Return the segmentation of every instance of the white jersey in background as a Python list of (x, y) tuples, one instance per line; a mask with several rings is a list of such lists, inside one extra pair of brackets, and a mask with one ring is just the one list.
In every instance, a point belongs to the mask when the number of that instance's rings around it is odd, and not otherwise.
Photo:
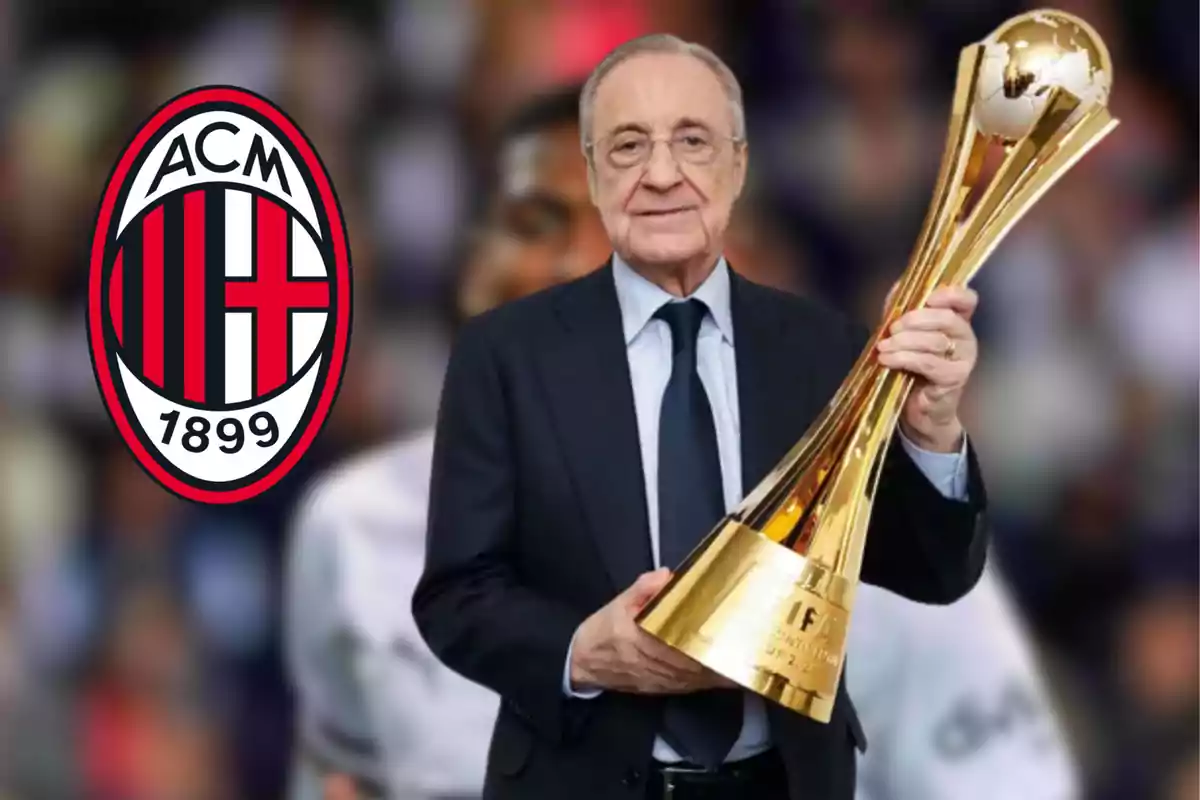
[(455, 674), (436, 660), (417, 632), (411, 612), (411, 598), (422, 569), (433, 434), (428, 432), (362, 455), (317, 481), (301, 505), (290, 545), (284, 623), (289, 671), (298, 694), (300, 732), (292, 800), (320, 800), (319, 762), (383, 788), (395, 800), (431, 800), (448, 797), (478, 797), (483, 784), (487, 750), (499, 702), (494, 693)]
[(1074, 766), (1025, 633), (990, 565), (969, 595), (946, 607), (917, 604), (877, 587), (860, 584), (851, 621), (845, 679), (867, 735), (868, 749), (859, 759), (857, 800), (1074, 800), (1080, 793)]

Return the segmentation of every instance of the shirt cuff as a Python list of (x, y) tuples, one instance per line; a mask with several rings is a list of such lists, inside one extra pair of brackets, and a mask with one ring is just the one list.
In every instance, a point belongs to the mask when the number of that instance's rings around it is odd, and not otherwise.
[(963, 501), (967, 499), (968, 474), (967, 467), (967, 438), (964, 433), (960, 451), (956, 453), (945, 453), (926, 450), (917, 446), (905, 435), (901, 427), (897, 425), (897, 432), (906, 451), (928, 480), (948, 499)]
[(570, 678), (570, 668), (574, 642), (573, 636), (569, 647), (564, 667), (563, 680), (563, 691), (566, 696), (581, 699), (592, 699), (599, 696), (604, 691), (601, 689), (577, 690), (572, 686)]

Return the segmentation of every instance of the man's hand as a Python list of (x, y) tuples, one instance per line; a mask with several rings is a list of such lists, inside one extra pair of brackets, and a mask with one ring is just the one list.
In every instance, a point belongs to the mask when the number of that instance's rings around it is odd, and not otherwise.
[(649, 694), (683, 693), (711, 688), (734, 688), (734, 684), (644, 632), (634, 621), (639, 610), (667, 584), (671, 576), (669, 569), (662, 569), (642, 574), (635, 583), (583, 622), (576, 632), (570, 668), (571, 683), (576, 689), (599, 688)]
[(978, 302), (978, 293), (966, 288), (944, 287), (932, 292), (925, 306), (903, 315), (891, 325), (888, 336), (880, 340), (878, 362), (885, 367), (907, 371), (915, 375), (915, 381), (902, 413), (900, 423), (904, 433), (919, 447), (936, 452), (955, 452), (961, 447), (964, 430), (957, 414), (961, 397), (977, 359), (977, 341), (970, 323)]

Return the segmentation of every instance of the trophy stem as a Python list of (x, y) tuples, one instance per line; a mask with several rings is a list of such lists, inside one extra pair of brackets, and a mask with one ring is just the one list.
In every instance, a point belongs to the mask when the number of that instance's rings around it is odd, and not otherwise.
[(924, 302), (925, 296), (933, 287), (929, 279), (953, 237), (956, 224), (960, 219), (971, 189), (982, 170), (988, 145), (973, 123), (974, 91), (986, 50), (976, 43), (961, 50), (948, 129), (932, 201), (889, 313), (885, 315), (885, 324), (890, 323), (892, 315), (898, 316)]
[(745, 519), (746, 524), (759, 530), (773, 541), (782, 542), (789, 536), (824, 483), (837, 456), (843, 449), (871, 386), (877, 383), (881, 374), (876, 365), (866, 364), (857, 374), (847, 401), (831, 403), (823, 424), (816, 431), (816, 435), (806, 441), (807, 447), (781, 474), (771, 488), (771, 493)]
[(853, 436), (819, 498), (804, 521), (796, 539), (807, 545), (803, 551), (811, 559), (853, 581), (857, 580), (877, 480), (903, 406), (914, 381), (908, 373), (888, 370), (875, 388)]
[(970, 191), (983, 166), (987, 145), (972, 121), (974, 90), (983, 59), (985, 48), (975, 44), (961, 50), (949, 125), (934, 195), (917, 242), (883, 314), (883, 320), (869, 340), (847, 378), (802, 439), (731, 515), (774, 541), (802, 549), (808, 538), (800, 531), (809, 527), (806, 521), (813, 502), (831, 477), (831, 470), (854, 435), (854, 426), (867, 402), (886, 378), (886, 371), (875, 362), (875, 346), (897, 317), (922, 304), (938, 283), (946, 251), (951, 247), (954, 233)]
[[(970, 214), (954, 229), (969, 195), (967, 189), (978, 177), (988, 145), (963, 114), (956, 112), (939, 176), (939, 188), (916, 248), (885, 315), (886, 321), (923, 302), (936, 286), (966, 283), (1011, 228), (1047, 189), (1116, 125), (1103, 107), (1093, 108), (1077, 126), (1065, 125), (1080, 103), (1078, 98), (1056, 87), (1035, 127), (1012, 148)], [(763, 533), (853, 582), (858, 579), (876, 483), (902, 408), (913, 385), (911, 376), (860, 364), (851, 384), (851, 402), (844, 402), (827, 416), (841, 424), (825, 425), (811, 443), (819, 450), (784, 473), (792, 485), (788, 504), (767, 519)], [(961, 76), (974, 77), (981, 52), (967, 47), (960, 60)], [(970, 97), (956, 97), (956, 110), (970, 109)], [(872, 340), (870, 349), (886, 328), (884, 324)], [(974, 136), (969, 150), (964, 143)]]

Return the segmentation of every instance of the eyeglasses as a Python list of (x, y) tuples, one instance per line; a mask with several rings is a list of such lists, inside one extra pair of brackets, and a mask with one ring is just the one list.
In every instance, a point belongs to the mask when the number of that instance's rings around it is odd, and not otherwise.
[(677, 133), (668, 138), (653, 137), (646, 133), (637, 131), (624, 131), (588, 144), (589, 153), (593, 155), (597, 145), (608, 163), (617, 169), (626, 169), (642, 165), (649, 161), (656, 142), (666, 141), (672, 156), (678, 164), (709, 165), (720, 155), (726, 142), (731, 143), (736, 147), (743, 141), (740, 137), (719, 136), (700, 128)]

